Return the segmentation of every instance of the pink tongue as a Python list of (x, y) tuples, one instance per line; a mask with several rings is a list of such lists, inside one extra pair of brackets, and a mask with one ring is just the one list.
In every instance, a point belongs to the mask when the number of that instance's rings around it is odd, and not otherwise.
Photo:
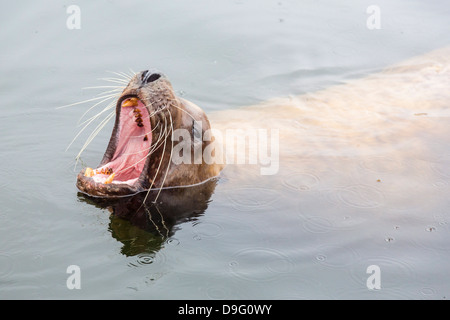
[[(121, 107), (119, 126), (119, 138), (115, 153), (110, 163), (103, 167), (112, 167), (115, 174), (114, 182), (124, 181), (123, 182), (133, 179), (137, 179), (140, 175), (144, 167), (151, 145), (152, 137), (148, 111), (140, 100), (137, 107)], [(140, 117), (141, 121), (136, 122)], [(138, 110), (139, 113), (133, 112)], [(137, 125), (141, 122), (141, 126)]]

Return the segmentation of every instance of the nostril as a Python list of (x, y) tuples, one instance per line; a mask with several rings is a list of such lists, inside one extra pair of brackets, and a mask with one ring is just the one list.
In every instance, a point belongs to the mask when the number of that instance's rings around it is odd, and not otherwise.
[(153, 82), (160, 78), (161, 76), (160, 74), (156, 73), (149, 73), (148, 69), (147, 71), (142, 72), (142, 82), (144, 83), (148, 83)]
[(147, 76), (146, 83), (149, 83), (155, 81), (161, 77), (161, 76), (162, 75), (158, 74), (154, 73), (156, 74), (151, 74), (148, 78)]
[(146, 70), (142, 72), (141, 77), (141, 81), (144, 82), (145, 82), (146, 76), (147, 78), (148, 70)]

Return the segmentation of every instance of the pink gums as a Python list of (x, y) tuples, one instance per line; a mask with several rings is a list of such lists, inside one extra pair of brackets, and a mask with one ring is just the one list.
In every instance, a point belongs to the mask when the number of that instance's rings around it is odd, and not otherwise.
[[(103, 168), (111, 168), (115, 175), (112, 183), (125, 183), (131, 185), (139, 178), (145, 165), (146, 159), (150, 150), (152, 138), (151, 127), (149, 119), (149, 113), (143, 103), (140, 100), (137, 107), (121, 107), (118, 131), (118, 139), (115, 152), (110, 162), (96, 169), (99, 171)], [(101, 174), (96, 174), (93, 178), (98, 182), (103, 182), (110, 176)], [(138, 118), (142, 119), (142, 126), (138, 126), (139, 122), (135, 122)]]

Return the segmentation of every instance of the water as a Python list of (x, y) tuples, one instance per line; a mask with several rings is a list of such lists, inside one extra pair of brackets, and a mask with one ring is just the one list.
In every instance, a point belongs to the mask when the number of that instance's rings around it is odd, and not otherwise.
[[(261, 177), (254, 168), (227, 167), (222, 178), (196, 203), (177, 203), (179, 195), (168, 194), (159, 211), (149, 205), (151, 222), (143, 211), (132, 222), (122, 203), (96, 203), (77, 193), (74, 158), (88, 134), (84, 134), (65, 152), (78, 129), (76, 124), (88, 105), (56, 110), (60, 106), (92, 97), (99, 92), (80, 88), (107, 84), (96, 79), (111, 76), (110, 72), (158, 68), (169, 76), (177, 93), (201, 106), (220, 125), (235, 125), (231, 110), (278, 97), (295, 96), (314, 92), (373, 74), (390, 65), (447, 45), (449, 6), (443, 1), (377, 1), (381, 11), (381, 30), (368, 30), (366, 26), (368, 1), (222, 1), (213, 5), (206, 1), (157, 1), (146, 3), (109, 1), (77, 2), (81, 10), (81, 30), (69, 30), (66, 26), (68, 2), (30, 1), (4, 4), (0, 16), (3, 26), (0, 30), (1, 85), (0, 188), (0, 299), (74, 298), (167, 299), (291, 299), (340, 298), (389, 299), (443, 299), (450, 296), (448, 214), (449, 165), (447, 117), (414, 116), (421, 121), (415, 130), (404, 129), (404, 115), (412, 110), (397, 109), (394, 116), (388, 111), (384, 114), (399, 121), (393, 128), (374, 116), (381, 111), (368, 109), (368, 114), (347, 113), (351, 119), (368, 119), (367, 131), (358, 126), (346, 132), (341, 125), (345, 114), (328, 112), (323, 106), (304, 108), (298, 123), (288, 125), (306, 140), (293, 139), (289, 152), (283, 152), (279, 175)], [(96, 165), (103, 155), (111, 130), (111, 124), (100, 133), (83, 155), (83, 162)], [(381, 270), (381, 290), (371, 291), (366, 288), (367, 266), (378, 265)], [(80, 266), (82, 290), (67, 290), (67, 266)], [(362, 153), (355, 153), (355, 146), (347, 145), (349, 133), (361, 133)], [(414, 112), (446, 113), (444, 100), (433, 109), (428, 106)], [(369, 135), (376, 127), (380, 142)], [(281, 113), (280, 122), (290, 115)]]

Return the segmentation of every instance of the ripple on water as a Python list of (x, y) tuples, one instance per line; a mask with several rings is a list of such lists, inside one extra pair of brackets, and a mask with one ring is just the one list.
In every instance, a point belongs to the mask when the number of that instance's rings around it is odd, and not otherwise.
[(255, 187), (244, 187), (242, 188), (237, 188), (229, 192), (227, 196), (230, 202), (235, 209), (242, 211), (250, 211), (255, 210), (266, 207), (272, 204), (277, 201), (280, 197), (280, 193), (276, 190), (267, 188)]
[(331, 204), (335, 206), (337, 206), (341, 204), (341, 201), (338, 196), (338, 192), (336, 192), (340, 189), (331, 188), (333, 189), (325, 189), (320, 191), (320, 199), (322, 202), (326, 202), (327, 204)]
[(232, 298), (231, 294), (228, 288), (223, 287), (211, 286), (213, 287), (208, 287), (206, 290), (206, 295), (208, 299), (217, 300), (224, 300)]
[(312, 233), (327, 233), (332, 231), (347, 230), (351, 230), (359, 227), (363, 224), (367, 222), (368, 217), (362, 214), (356, 209), (350, 209), (338, 201), (331, 203), (325, 197), (332, 192), (327, 191), (327, 194), (322, 194), (315, 198), (311, 198), (306, 202), (300, 202), (298, 205), (300, 224), (303, 229)]
[(165, 255), (159, 251), (156, 253), (141, 253), (133, 257), (134, 261), (129, 262), (128, 265), (130, 267), (140, 267), (152, 264), (163, 264), (165, 261)]
[(350, 275), (353, 280), (362, 287), (366, 288), (367, 279), (372, 273), (367, 274), (367, 268), (372, 265), (376, 265), (380, 268), (381, 278), (381, 285), (382, 291), (387, 288), (394, 289), (403, 289), (407, 286), (415, 282), (416, 277), (416, 273), (413, 266), (408, 262), (384, 256), (381, 256), (359, 261), (351, 266)]
[(223, 227), (220, 225), (215, 223), (198, 221), (193, 224), (193, 230), (196, 236), (197, 235), (201, 237), (199, 238), (208, 238), (219, 237), (222, 233)]
[(41, 267), (43, 264), (44, 260), (43, 255), (39, 253), (35, 253), (32, 258), (33, 262), (33, 264), (37, 267)]
[(433, 225), (424, 226), (421, 232), (416, 233), (413, 242), (419, 247), (427, 249), (433, 251), (450, 251), (450, 247), (448, 241), (448, 229), (446, 224), (441, 222), (438, 227)]
[(229, 263), (230, 271), (233, 275), (239, 278), (250, 281), (269, 281), (275, 279), (280, 275), (287, 274), (292, 270), (293, 264), (289, 258), (277, 250), (264, 248), (249, 248), (240, 251), (234, 255), (231, 262)]
[(425, 287), (421, 289), (420, 292), (423, 295), (429, 297), (436, 295), (436, 290), (432, 288), (428, 287)]
[(385, 241), (389, 243), (396, 241), (395, 240), (395, 238), (391, 237), (385, 237)]
[(174, 238), (169, 238), (165, 241), (168, 245), (173, 246), (177, 246), (181, 243), (180, 242), (178, 239)]
[(331, 245), (325, 245), (317, 248), (316, 253), (316, 260), (321, 264), (328, 267), (335, 268), (340, 268), (347, 267), (355, 263), (359, 258), (357, 252), (350, 248)]
[(314, 189), (319, 183), (320, 179), (315, 175), (308, 173), (297, 173), (290, 176), (283, 181), (283, 184), (290, 189), (297, 191), (308, 191)]
[(164, 273), (162, 273), (156, 272), (158, 273), (154, 273), (146, 275), (143, 280), (146, 285), (149, 286), (150, 286), (157, 282), (156, 281), (164, 276)]
[(383, 204), (384, 200), (384, 196), (380, 191), (373, 187), (365, 185), (355, 185), (353, 186), (346, 187), (338, 190), (338, 196), (342, 203), (348, 206), (363, 209), (370, 209), (379, 207)]
[(303, 228), (308, 231), (314, 233), (326, 233), (336, 229), (333, 222), (329, 219), (322, 217), (307, 217), (303, 223)]

